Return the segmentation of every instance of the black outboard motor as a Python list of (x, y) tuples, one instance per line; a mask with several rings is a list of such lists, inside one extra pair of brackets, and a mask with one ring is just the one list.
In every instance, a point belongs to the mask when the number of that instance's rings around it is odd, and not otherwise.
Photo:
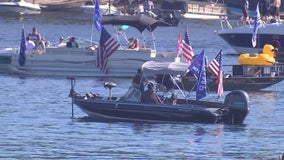
[(224, 121), (225, 121), (226, 124), (234, 124), (238, 125), (239, 124), (243, 124), (243, 122), (249, 112), (249, 99), (248, 94), (244, 91), (240, 90), (236, 90), (229, 93), (225, 98), (224, 105), (228, 108), (229, 112)]

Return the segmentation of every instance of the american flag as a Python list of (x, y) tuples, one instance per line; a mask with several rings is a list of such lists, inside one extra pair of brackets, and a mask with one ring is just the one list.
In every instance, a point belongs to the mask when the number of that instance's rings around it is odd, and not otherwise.
[(23, 26), (22, 31), (21, 40), (20, 47), (19, 62), (20, 66), (24, 66), (25, 65), (26, 57), (25, 53), (26, 47), (25, 42), (26, 44), (25, 39), (24, 27)]
[(95, 24), (98, 31), (101, 31), (102, 29), (102, 25), (100, 21), (100, 20), (102, 16), (100, 8), (100, 5), (99, 0), (96, 0), (95, 5), (94, 11), (95, 17), (94, 15), (95, 20), (94, 18), (95, 22)]
[(221, 49), (215, 58), (209, 65), (208, 67), (211, 72), (217, 77), (217, 91), (218, 97), (224, 96), (223, 95), (223, 81), (222, 60), (222, 51)]
[(114, 38), (112, 38), (110, 34), (102, 27), (102, 30), (100, 38), (99, 48), (97, 54), (97, 68), (98, 68), (104, 72), (104, 73), (108, 73), (108, 59), (117, 49), (120, 45)]
[(192, 47), (190, 42), (188, 30), (186, 29), (184, 40), (183, 39), (181, 43), (182, 43), (181, 49), (182, 47), (182, 53), (185, 58), (187, 63), (190, 63), (194, 55)]

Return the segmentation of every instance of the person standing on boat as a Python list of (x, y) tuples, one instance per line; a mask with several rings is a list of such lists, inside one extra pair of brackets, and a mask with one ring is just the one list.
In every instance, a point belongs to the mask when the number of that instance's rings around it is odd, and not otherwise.
[(75, 37), (71, 37), (67, 43), (68, 44), (66, 44), (68, 48), (79, 48), (79, 46), (77, 42), (75, 41)]
[(280, 14), (281, 0), (274, 0), (273, 5), (273, 10), (274, 18), (278, 23), (280, 20)]
[(141, 91), (142, 94), (144, 91), (144, 82), (148, 82), (147, 78), (144, 76), (142, 70), (139, 68), (137, 71), (137, 72), (132, 81), (132, 85)]
[(144, 12), (148, 12), (153, 10), (154, 8), (154, 3), (150, 0), (146, 0), (143, 5), (144, 8)]
[(242, 0), (243, 2), (242, 1), (243, 4), (242, 6), (243, 14), (242, 20), (243, 22), (244, 27), (247, 23), (248, 15), (249, 5), (249, 1), (247, 0)]
[(147, 86), (147, 89), (144, 93), (143, 91), (141, 101), (142, 103), (151, 104), (160, 104), (160, 102), (157, 96), (154, 92), (154, 85), (153, 83), (149, 83)]
[(35, 27), (33, 27), (32, 31), (33, 32), (28, 34), (28, 35), (34, 43), (36, 43), (38, 36), (39, 35), (40, 35), (38, 32), (37, 28)]
[(263, 0), (261, 1), (262, 7), (262, 19), (266, 24), (268, 22), (268, 18), (270, 15), (270, 4), (271, 6), (270, 0)]
[(35, 43), (31, 40), (30, 36), (27, 36), (26, 39), (26, 44), (25, 42), (26, 47), (25, 54), (31, 54), (35, 48), (36, 47)]

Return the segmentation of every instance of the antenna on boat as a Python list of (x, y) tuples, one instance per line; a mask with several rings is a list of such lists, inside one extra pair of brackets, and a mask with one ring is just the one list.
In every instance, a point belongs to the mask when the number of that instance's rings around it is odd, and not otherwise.
[[(90, 46), (92, 46), (93, 36), (93, 34), (94, 30), (93, 32), (94, 28), (94, 25), (95, 21), (94, 23), (95, 19), (95, 13), (93, 12), (92, 24), (91, 35), (90, 44), (91, 42)], [(95, 2), (96, 1), (92, 0), (94, 5), (95, 5)]]

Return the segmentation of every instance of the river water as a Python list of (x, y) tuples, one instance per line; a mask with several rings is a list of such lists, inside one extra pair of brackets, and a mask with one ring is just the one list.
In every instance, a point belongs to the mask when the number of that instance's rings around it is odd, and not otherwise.
[[(0, 159), (19, 159), (23, 160), (38, 159), (82, 159), (86, 160), (101, 159), (162, 159), (202, 159), (206, 160), (227, 159), (278, 159), (279, 155), (284, 153), (284, 123), (283, 119), (284, 113), (282, 109), (284, 101), (284, 86), (283, 82), (261, 91), (249, 92), (251, 109), (243, 125), (237, 126), (218, 124), (202, 124), (196, 123), (178, 124), (133, 123), (111, 122), (96, 122), (87, 118), (85, 114), (75, 106), (74, 111), (74, 119), (71, 119), (71, 100), (68, 96), (70, 88), (70, 80), (62, 78), (23, 78), (7, 75), (0, 75), (0, 86), (1, 90), (0, 99)], [(72, 35), (99, 40), (99, 34), (95, 30), (92, 37), (92, 16), (79, 13), (58, 13), (45, 13), (21, 17), (16, 15), (10, 16), (0, 16), (0, 48), (19, 46), (21, 29), (24, 24), (26, 33), (30, 32), (33, 26), (37, 27), (40, 33), (52, 42), (62, 36), (66, 37)], [(154, 32), (158, 50), (162, 52), (176, 51), (177, 33), (183, 34), (187, 25), (195, 54), (205, 48), (205, 53), (211, 61), (222, 47), (225, 54), (224, 59), (224, 64), (237, 63), (237, 57), (231, 54), (235, 52), (213, 32), (220, 29), (219, 21), (205, 21), (189, 20), (184, 22), (178, 27), (159, 27)], [(76, 88), (81, 94), (91, 91), (102, 94), (109, 94), (101, 83), (107, 79), (77, 79)], [(108, 79), (117, 83), (117, 87), (113, 89), (113, 95), (119, 95), (125, 91), (130, 83), (130, 79)], [(141, 36), (137, 30), (130, 30), (129, 36)], [(106, 26), (109, 32), (113, 31), (111, 26)], [(150, 39), (149, 35), (145, 34), (146, 39)]]

